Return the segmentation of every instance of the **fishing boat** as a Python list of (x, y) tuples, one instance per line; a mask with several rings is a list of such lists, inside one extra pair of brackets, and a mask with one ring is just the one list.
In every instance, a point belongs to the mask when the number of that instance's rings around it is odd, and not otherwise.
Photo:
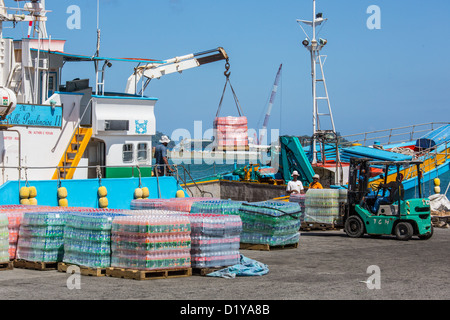
[[(100, 56), (100, 27), (97, 28), (97, 48), (95, 56), (70, 53), (65, 51), (66, 40), (52, 38), (47, 32), (47, 11), (44, 0), (16, 1), (20, 7), (7, 7), (4, 0), (0, 0), (0, 92), (2, 99), (0, 110), (0, 203), (5, 204), (20, 204), (20, 187), (27, 186), (37, 187), (37, 204), (54, 206), (58, 205), (57, 188), (66, 187), (69, 206), (99, 207), (97, 191), (100, 186), (106, 187), (110, 208), (128, 208), (134, 196), (134, 189), (146, 186), (150, 191), (150, 198), (172, 198), (181, 190), (178, 170), (183, 170), (183, 166), (177, 166), (175, 176), (152, 177), (152, 137), (156, 132), (156, 122), (154, 109), (158, 99), (143, 94), (152, 79), (158, 79), (165, 75), (223, 60), (228, 62), (228, 57), (223, 47), (163, 60), (140, 58), (117, 58)], [(113, 63), (126, 63), (132, 66), (126, 89), (122, 92), (107, 92), (106, 87), (107, 74)], [(62, 82), (62, 74), (65, 64), (92, 62), (95, 73), (95, 84), (74, 74), (71, 81)], [(15, 40), (4, 35), (4, 24), (14, 25), (26, 22), (29, 26), (28, 37)]]
[[(433, 194), (440, 189), (434, 189), (435, 185), (435, 180), (443, 176), (447, 175), (450, 170), (450, 122), (434, 122), (381, 130), (349, 135), (342, 138), (351, 140), (351, 146), (343, 146), (340, 151), (342, 160), (351, 157), (369, 157), (378, 160), (384, 158), (388, 161), (407, 160), (419, 160), (423, 162), (419, 172), (411, 166), (401, 168), (400, 173), (402, 173), (404, 178), (403, 182), (407, 196), (412, 198), (417, 196), (419, 187), (415, 178), (420, 174), (422, 183), (421, 188), (429, 195)], [(377, 173), (371, 181), (371, 185), (375, 185), (385, 180)], [(392, 181), (396, 179), (397, 172), (387, 172), (388, 181)], [(386, 175), (384, 170), (380, 174)]]
[[(284, 194), (285, 184), (291, 180), (291, 173), (295, 170), (300, 173), (300, 179), (307, 188), (312, 181), (312, 177), (316, 172), (320, 175), (322, 185), (329, 188), (345, 188), (348, 183), (350, 158), (355, 157), (386, 161), (421, 160), (423, 164), (418, 172), (416, 166), (401, 168), (406, 195), (413, 198), (417, 196), (418, 189), (416, 176), (420, 173), (424, 186), (450, 171), (450, 126), (449, 122), (429, 123), (343, 136), (337, 134), (325, 77), (324, 66), (327, 56), (321, 54), (321, 50), (326, 46), (327, 40), (317, 36), (316, 28), (328, 22), (321, 12), (316, 12), (316, 1), (313, 0), (313, 14), (311, 20), (297, 20), (306, 36), (302, 44), (310, 53), (311, 65), (313, 104), (313, 131), (311, 136), (307, 137), (288, 136), (280, 137), (279, 145), (271, 150), (272, 162), (279, 165), (272, 167), (263, 166), (253, 163), (222, 176), (219, 182), (214, 176), (209, 180), (204, 178), (202, 182), (210, 190), (214, 189), (220, 195), (233, 196), (235, 200), (253, 198), (248, 193), (224, 191), (220, 189), (233, 189), (229, 186), (230, 182), (239, 190), (255, 189), (254, 193), (274, 196)], [(384, 168), (374, 167), (371, 172), (371, 186), (382, 182), (395, 180), (398, 172), (385, 172)], [(312, 28), (312, 33), (307, 33), (304, 26)], [(242, 183), (253, 184), (252, 187), (242, 187)], [(264, 188), (274, 192), (263, 193)], [(429, 194), (433, 188), (428, 187)]]

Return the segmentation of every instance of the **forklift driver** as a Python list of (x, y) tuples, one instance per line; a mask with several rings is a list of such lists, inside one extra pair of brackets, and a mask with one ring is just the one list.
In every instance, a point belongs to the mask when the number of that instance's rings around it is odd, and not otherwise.
[(379, 187), (389, 191), (389, 195), (386, 197), (387, 196), (377, 198), (374, 205), (373, 211), (376, 215), (381, 204), (382, 205), (389, 204), (393, 204), (404, 198), (404, 188), (402, 182), (403, 178), (403, 174), (399, 173), (397, 176), (395, 181), (392, 181), (386, 184), (380, 184)]

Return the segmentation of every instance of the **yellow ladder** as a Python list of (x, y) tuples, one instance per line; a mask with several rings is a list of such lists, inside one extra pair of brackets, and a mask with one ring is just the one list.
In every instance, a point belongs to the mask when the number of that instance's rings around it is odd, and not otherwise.
[(55, 172), (52, 179), (58, 179), (58, 169), (59, 171), (59, 179), (72, 179), (76, 169), (83, 154), (89, 142), (92, 135), (92, 128), (77, 127), (74, 132), (71, 140), (63, 155)]

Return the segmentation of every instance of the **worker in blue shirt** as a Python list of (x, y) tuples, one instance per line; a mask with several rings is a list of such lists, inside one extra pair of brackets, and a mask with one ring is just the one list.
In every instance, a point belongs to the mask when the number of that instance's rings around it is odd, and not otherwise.
[(156, 160), (156, 167), (157, 173), (155, 172), (158, 176), (164, 176), (166, 172), (165, 167), (172, 173), (174, 171), (171, 167), (168, 162), (167, 153), (167, 146), (170, 141), (171, 140), (165, 135), (161, 137), (160, 144), (155, 147), (154, 150), (154, 156)]
[(400, 200), (404, 200), (404, 187), (402, 183), (403, 178), (403, 174), (399, 173), (397, 176), (395, 181), (392, 181), (386, 184), (380, 184), (380, 188), (382, 188), (389, 192), (389, 194), (382, 197), (377, 198), (373, 210), (376, 214), (377, 213), (380, 205), (387, 204), (394, 204)]

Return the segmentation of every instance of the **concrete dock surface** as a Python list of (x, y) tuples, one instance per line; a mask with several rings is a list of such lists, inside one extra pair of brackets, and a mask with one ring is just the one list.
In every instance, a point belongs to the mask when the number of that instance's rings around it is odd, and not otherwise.
[(392, 237), (373, 238), (368, 236), (358, 239), (350, 239), (343, 231), (301, 232), (299, 248), (270, 251), (240, 250), (242, 255), (268, 265), (269, 273), (263, 276), (245, 277), (238, 277), (231, 279), (201, 276), (146, 280), (142, 281), (109, 277), (79, 276), (79, 289), (68, 287), (69, 274), (56, 271), (38, 271), (17, 268), (0, 272), (0, 296), (2, 300), (24, 299), (29, 300), (107, 300), (114, 299), (127, 300), (228, 300), (238, 301), (249, 300), (430, 300), (450, 300), (450, 282), (448, 274), (450, 263), (449, 247), (450, 243), (450, 229), (436, 229), (434, 235), (430, 240), (425, 241), (415, 238), (406, 242), (399, 241)]

